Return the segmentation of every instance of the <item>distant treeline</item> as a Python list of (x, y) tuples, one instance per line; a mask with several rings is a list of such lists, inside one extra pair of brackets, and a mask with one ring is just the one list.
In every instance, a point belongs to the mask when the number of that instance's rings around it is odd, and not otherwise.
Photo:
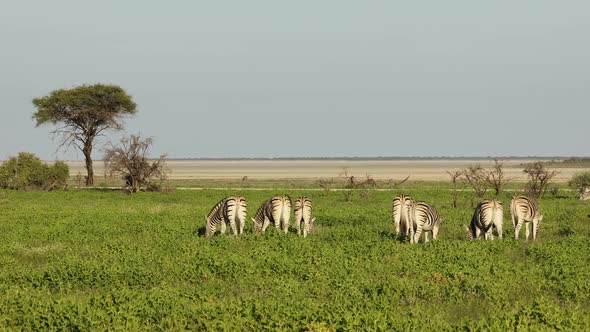
[(409, 157), (288, 157), (266, 158), (257, 157), (249, 158), (244, 157), (240, 158), (170, 158), (167, 160), (175, 160), (179, 161), (190, 160), (196, 161), (219, 160), (280, 160), (288, 161), (305, 160), (332, 160), (336, 161), (341, 160), (375, 161), (402, 160), (482, 160), (482, 161), (498, 159), (499, 160), (535, 160), (552, 161), (581, 160), (590, 161), (590, 157), (568, 157), (558, 156), (550, 157), (528, 156), (522, 156), (474, 157), (446, 157), (442, 156), (426, 157), (415, 157), (411, 156)]

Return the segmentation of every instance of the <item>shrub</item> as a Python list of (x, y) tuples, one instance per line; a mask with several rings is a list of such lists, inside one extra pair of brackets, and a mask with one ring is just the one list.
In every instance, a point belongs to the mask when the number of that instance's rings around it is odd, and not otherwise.
[(112, 145), (106, 149), (104, 159), (107, 170), (112, 174), (117, 173), (121, 175), (126, 184), (126, 190), (131, 193), (137, 192), (143, 188), (149, 191), (162, 191), (163, 186), (153, 181), (157, 179), (161, 181), (165, 180), (166, 176), (165, 161), (167, 156), (161, 155), (157, 161), (150, 162), (149, 155), (149, 150), (153, 143), (152, 138), (143, 138), (139, 135), (130, 135), (132, 136), (122, 138), (118, 145)]
[(69, 166), (61, 161), (57, 161), (54, 165), (50, 166), (42, 162), (38, 157), (31, 153), (22, 152), (16, 157), (11, 157), (0, 166), (0, 188), (23, 190), (36, 189), (51, 190), (60, 187), (66, 187), (66, 182), (69, 177)]
[(548, 188), (550, 182), (558, 173), (557, 171), (548, 169), (543, 162), (539, 161), (528, 165), (523, 171), (523, 172), (528, 175), (529, 179), (528, 183), (526, 184), (525, 191), (530, 197), (538, 198), (542, 196)]
[(579, 194), (581, 199), (584, 199), (587, 194), (587, 192), (590, 187), (590, 172), (586, 172), (582, 173), (579, 173), (574, 176), (569, 182), (568, 184), (570, 188), (577, 190)]

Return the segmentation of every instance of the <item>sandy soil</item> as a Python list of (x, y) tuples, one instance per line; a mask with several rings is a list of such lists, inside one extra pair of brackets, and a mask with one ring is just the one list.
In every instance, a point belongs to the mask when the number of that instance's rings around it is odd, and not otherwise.
[[(336, 177), (346, 169), (349, 175), (363, 177), (368, 174), (377, 179), (402, 179), (409, 175), (411, 180), (449, 180), (448, 171), (459, 170), (479, 162), (484, 167), (493, 165), (493, 161), (471, 160), (171, 160), (166, 163), (171, 172), (170, 179), (240, 179), (246, 176), (250, 179), (312, 179)], [(509, 176), (524, 180), (521, 164), (531, 162), (530, 160), (508, 160), (504, 162), (506, 172)], [(557, 180), (567, 181), (575, 173), (582, 170), (578, 168), (560, 168)], [(71, 168), (70, 175), (85, 174), (83, 161), (67, 161)], [(102, 176), (104, 172), (104, 164), (99, 161), (94, 164), (96, 176)]]

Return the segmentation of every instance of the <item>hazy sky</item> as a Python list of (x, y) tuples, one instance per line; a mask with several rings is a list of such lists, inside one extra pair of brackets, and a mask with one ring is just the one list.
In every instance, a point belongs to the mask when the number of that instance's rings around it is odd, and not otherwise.
[[(154, 155), (166, 152), (173, 157), (411, 156), (590, 155), (590, 1), (345, 1), (341, 0), (253, 1), (79, 1), (0, 1), (0, 160), (25, 150), (47, 159), (83, 158), (80, 153), (54, 153), (58, 142), (50, 140), (50, 127), (34, 128), (32, 99), (54, 90), (83, 84), (108, 83), (120, 85), (131, 94), (140, 108), (136, 117), (127, 121), (127, 131), (155, 137)], [(97, 147), (95, 157), (103, 156)]]

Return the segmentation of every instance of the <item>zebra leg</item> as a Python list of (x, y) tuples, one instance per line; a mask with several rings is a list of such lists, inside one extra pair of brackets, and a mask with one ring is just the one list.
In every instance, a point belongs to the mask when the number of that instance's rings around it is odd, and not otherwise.
[(245, 225), (245, 219), (240, 219), (242, 218), (238, 219), (239, 227), (239, 234), (243, 234)]
[(518, 220), (518, 222), (515, 227), (515, 238), (517, 241), (519, 237), (519, 233), (520, 229), (522, 226), (523, 221), (522, 220)]
[(503, 228), (502, 224), (498, 224), (497, 223), (496, 228), (498, 235), (499, 239), (502, 239), (503, 237)]
[(282, 219), (284, 233), (287, 234), (288, 234), (289, 229), (290, 225), (290, 219), (289, 221), (290, 214), (290, 210), (288, 210), (285, 208), (284, 207)]
[(424, 231), (424, 243), (428, 243), (429, 241), (428, 231)]
[(533, 223), (533, 230), (532, 228), (533, 236), (533, 241), (537, 240), (536, 239), (537, 231), (538, 231), (539, 221), (535, 218), (532, 223)]
[(395, 234), (398, 235), (400, 234), (400, 221), (401, 213), (395, 214), (397, 213), (393, 213), (393, 219), (395, 231)]
[(440, 226), (437, 225), (433, 226), (432, 233), (432, 239), (435, 240), (437, 239), (437, 236), (439, 231), (439, 227)]
[(422, 227), (418, 226), (414, 235), (414, 243), (418, 243), (419, 241), (420, 236), (422, 232)]
[(221, 230), (220, 232), (222, 235), (225, 234), (226, 230), (226, 222), (223, 220), (221, 220)]
[(481, 234), (481, 230), (477, 227), (475, 227), (475, 239), (479, 239)]
[(297, 235), (300, 236), (301, 234), (301, 221), (298, 221), (296, 220)]
[(230, 225), (233, 235), (238, 235), (238, 231), (236, 223), (236, 218), (235, 218), (231, 220), (230, 221)]
[(530, 222), (526, 222), (525, 225), (525, 232), (526, 236), (525, 240), (528, 241), (530, 233)]
[(303, 230), (303, 237), (306, 238), (308, 234), (309, 224), (309, 222), (308, 221), (304, 221)]

